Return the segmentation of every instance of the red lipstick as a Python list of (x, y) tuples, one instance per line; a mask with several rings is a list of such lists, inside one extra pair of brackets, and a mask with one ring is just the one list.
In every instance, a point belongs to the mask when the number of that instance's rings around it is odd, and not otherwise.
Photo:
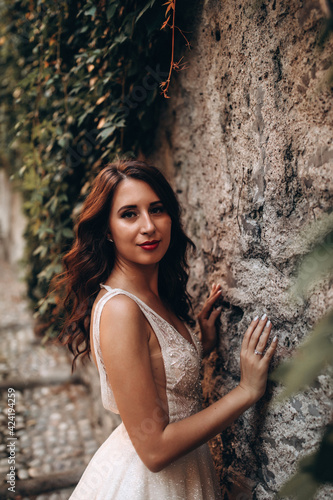
[(159, 244), (160, 241), (156, 240), (151, 240), (153, 241), (147, 241), (139, 245), (142, 248), (146, 250), (153, 250), (157, 248)]

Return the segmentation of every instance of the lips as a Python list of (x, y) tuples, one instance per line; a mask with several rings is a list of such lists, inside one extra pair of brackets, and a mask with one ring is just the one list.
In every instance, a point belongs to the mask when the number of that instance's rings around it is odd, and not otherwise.
[(142, 248), (146, 250), (153, 250), (157, 248), (159, 244), (160, 241), (158, 240), (153, 240), (151, 241), (147, 241), (142, 244), (138, 245)]
[(146, 241), (143, 243), (139, 245), (142, 246), (144, 245), (145, 246), (153, 244), (159, 243), (159, 240), (153, 240), (151, 241)]

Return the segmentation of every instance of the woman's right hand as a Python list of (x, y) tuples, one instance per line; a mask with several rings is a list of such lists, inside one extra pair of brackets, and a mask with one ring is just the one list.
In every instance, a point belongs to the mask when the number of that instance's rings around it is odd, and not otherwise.
[[(264, 352), (270, 333), (272, 326), (271, 322), (266, 320), (268, 319), (265, 314), (260, 320), (256, 318), (252, 321), (245, 334), (243, 339), (240, 356), (241, 380), (238, 386), (245, 390), (254, 403), (260, 399), (265, 392), (267, 382), (268, 370), (270, 361), (277, 347), (277, 339), (276, 335), (264, 354)], [(263, 354), (256, 354), (256, 352), (261, 353)]]

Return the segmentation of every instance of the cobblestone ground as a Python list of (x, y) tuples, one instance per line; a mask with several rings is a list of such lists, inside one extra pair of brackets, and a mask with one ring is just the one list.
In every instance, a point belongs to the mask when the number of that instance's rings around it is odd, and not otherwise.
[[(75, 487), (75, 483), (99, 445), (98, 432), (94, 425), (89, 391), (83, 383), (68, 381), (71, 374), (70, 358), (65, 349), (54, 345), (43, 346), (32, 330), (32, 314), (27, 310), (24, 283), (18, 280), (17, 274), (5, 262), (0, 262), (0, 337), (1, 341), (0, 356), (1, 411), (0, 420), (0, 454), (1, 500), (12, 498), (19, 500), (67, 500)], [(42, 493), (43, 489), (32, 493), (11, 495), (7, 492), (10, 468), (9, 459), (10, 450), (15, 462), (15, 477), (16, 489), (22, 479), (28, 484), (42, 480), (48, 482), (50, 477), (62, 472), (72, 486)], [(8, 386), (15, 388), (15, 413), (11, 413)], [(15, 414), (15, 422), (14, 436), (9, 435), (8, 425)], [(11, 448), (6, 445), (11, 442), (16, 444)], [(61, 485), (67, 483), (61, 479)]]

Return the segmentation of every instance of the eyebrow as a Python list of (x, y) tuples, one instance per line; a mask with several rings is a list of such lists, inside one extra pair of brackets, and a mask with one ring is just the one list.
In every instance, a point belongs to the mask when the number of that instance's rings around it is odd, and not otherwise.
[[(126, 209), (130, 209), (137, 208), (137, 205), (126, 205), (122, 207), (118, 210), (117, 214), (118, 213), (123, 210)], [(150, 202), (150, 207), (155, 205), (163, 203), (159, 200), (151, 203)]]

